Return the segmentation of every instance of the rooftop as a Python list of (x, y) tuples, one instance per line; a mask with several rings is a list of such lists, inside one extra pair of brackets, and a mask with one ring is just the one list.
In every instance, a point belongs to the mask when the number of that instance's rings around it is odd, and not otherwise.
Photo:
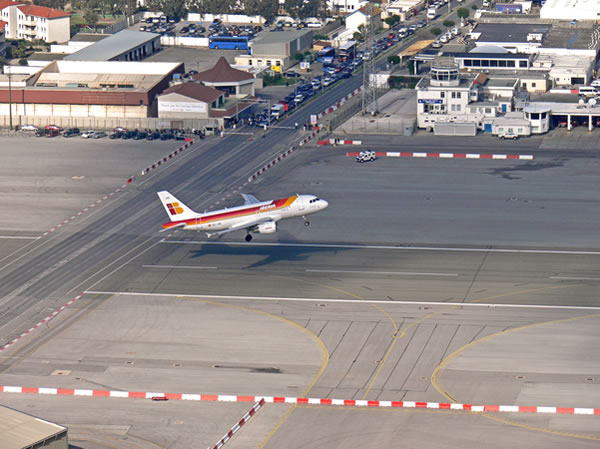
[(97, 42), (107, 38), (111, 36), (108, 34), (88, 33), (84, 33), (80, 32), (71, 37), (70, 41), (77, 42)]
[(175, 93), (207, 103), (211, 103), (223, 95), (223, 92), (217, 89), (211, 88), (198, 83), (189, 82), (174, 85), (165, 90), (163, 94)]
[(295, 30), (274, 32), (266, 31), (260, 33), (252, 43), (253, 46), (257, 44), (269, 44), (284, 43), (292, 41), (305, 35), (313, 31), (304, 29), (302, 30)]
[(485, 83), (485, 87), (513, 87), (518, 81), (518, 79), (514, 78), (488, 78), (487, 82)]
[(69, 17), (71, 14), (64, 11), (37, 5), (23, 5), (17, 7), (23, 14), (28, 15), (45, 18), (52, 19), (64, 17)]
[(10, 0), (0, 0), (0, 10), (10, 6), (22, 5), (25, 3), (21, 2), (18, 2)]
[(240, 82), (255, 79), (250, 73), (232, 68), (223, 55), (217, 62), (214, 67), (206, 71), (201, 72), (193, 76), (193, 79), (203, 82), (215, 83)]
[(471, 35), (481, 33), (476, 42), (481, 43), (489, 42), (518, 43), (528, 43), (527, 36), (531, 33), (541, 34), (545, 35), (553, 26), (545, 24), (523, 23), (478, 23), (471, 33)]
[(66, 428), (7, 407), (0, 406), (0, 447), (5, 448), (18, 448), (31, 446), (50, 437), (66, 431)]
[(93, 61), (109, 61), (115, 58), (133, 48), (155, 39), (160, 38), (160, 35), (155, 33), (132, 31), (127, 29), (121, 31), (65, 57), (64, 60)]

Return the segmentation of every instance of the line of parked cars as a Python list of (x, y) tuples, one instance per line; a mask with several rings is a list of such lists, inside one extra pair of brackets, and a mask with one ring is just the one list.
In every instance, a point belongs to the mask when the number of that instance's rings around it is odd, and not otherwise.
[(84, 139), (100, 139), (108, 136), (110, 139), (157, 140), (185, 140), (186, 136), (185, 131), (181, 129), (155, 130), (130, 130), (120, 127), (115, 128), (109, 136), (106, 131), (99, 130), (86, 130), (82, 132), (79, 128), (71, 128), (65, 129), (56, 125), (48, 125), (42, 128), (32, 125), (25, 125), (19, 128), (24, 132), (34, 132), (36, 137), (56, 137), (61, 135), (66, 138), (78, 136)]

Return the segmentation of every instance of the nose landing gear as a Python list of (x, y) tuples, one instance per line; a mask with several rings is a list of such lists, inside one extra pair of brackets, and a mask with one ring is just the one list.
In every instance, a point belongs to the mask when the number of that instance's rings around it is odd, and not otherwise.
[(308, 227), (310, 224), (310, 223), (305, 216), (301, 217), (304, 219), (304, 225)]
[(249, 233), (248, 233), (245, 238), (246, 243), (247, 242), (250, 242), (252, 239), (253, 238), (251, 234)]

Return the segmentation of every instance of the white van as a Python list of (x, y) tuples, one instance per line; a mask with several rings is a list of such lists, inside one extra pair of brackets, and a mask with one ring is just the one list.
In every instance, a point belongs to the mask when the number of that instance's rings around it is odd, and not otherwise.
[(594, 80), (589, 84), (593, 87), (598, 88), (596, 89), (600, 88), (600, 79), (596, 79)]
[(589, 97), (596, 96), (598, 92), (598, 88), (591, 86), (583, 86), (579, 88), (579, 95)]

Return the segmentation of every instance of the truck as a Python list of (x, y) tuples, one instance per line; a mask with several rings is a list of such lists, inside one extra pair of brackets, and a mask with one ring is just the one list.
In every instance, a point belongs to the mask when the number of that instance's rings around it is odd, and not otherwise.
[(272, 120), (277, 120), (281, 118), (284, 115), (285, 111), (285, 106), (282, 104), (275, 104), (271, 106), (271, 116)]
[(427, 9), (427, 18), (428, 20), (432, 20), (436, 18), (438, 14), (437, 9), (438, 9), (437, 6), (432, 6)]

